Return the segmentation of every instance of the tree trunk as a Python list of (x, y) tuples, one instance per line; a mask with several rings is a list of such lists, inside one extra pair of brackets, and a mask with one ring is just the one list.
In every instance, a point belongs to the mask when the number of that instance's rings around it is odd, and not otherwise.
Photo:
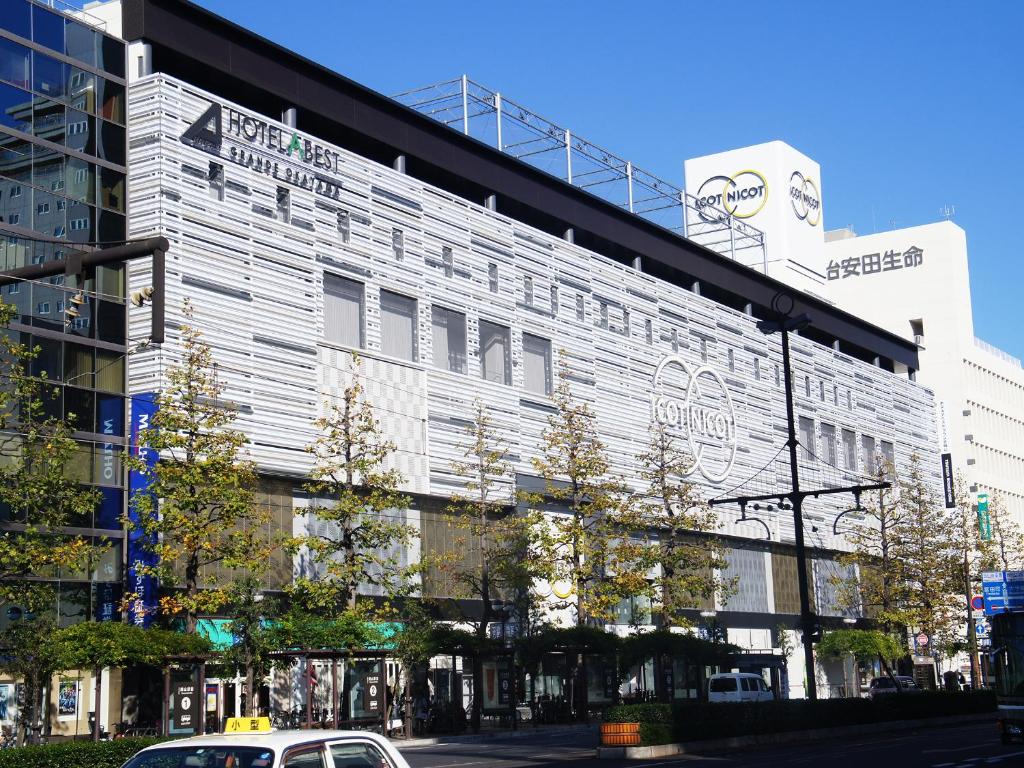
[(258, 691), (256, 686), (255, 669), (252, 663), (246, 665), (246, 690), (249, 694), (246, 698), (246, 711), (242, 713), (244, 717), (257, 717), (259, 710)]
[(101, 734), (101, 699), (102, 671), (101, 667), (94, 670), (95, 681), (94, 684), (94, 717), (93, 742), (99, 742)]
[(479, 653), (474, 653), (472, 660), (473, 668), (472, 672), (473, 678), (472, 682), (473, 686), (473, 700), (470, 725), (473, 733), (479, 733), (481, 725), (483, 702), (483, 694), (484, 688), (483, 684), (482, 661)]

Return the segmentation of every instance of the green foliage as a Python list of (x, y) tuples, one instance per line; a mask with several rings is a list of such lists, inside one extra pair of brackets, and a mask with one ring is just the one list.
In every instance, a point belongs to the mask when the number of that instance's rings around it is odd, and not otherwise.
[(641, 744), (646, 745), (754, 735), (861, 724), (996, 712), (995, 692), (985, 690), (970, 692), (927, 692), (910, 695), (894, 694), (874, 701), (866, 699), (786, 700), (767, 702), (644, 704), (623, 705), (611, 708), (604, 719), (609, 722), (639, 722), (641, 726)]
[(64, 528), (89, 515), (99, 502), (99, 491), (81, 486), (75, 470), (80, 448), (72, 437), (74, 417), (64, 420), (48, 415), (48, 402), (59, 396), (59, 391), (50, 385), (44, 374), (33, 375), (32, 366), (40, 350), (21, 343), (17, 334), (5, 330), (13, 314), (13, 307), (0, 301), (0, 504), (9, 508), (11, 521), (24, 524), (24, 529), (0, 531), (0, 606), (11, 602), (37, 613), (54, 605), (54, 590), (47, 584), (26, 577), (75, 578), (88, 572), (106, 545), (96, 546), (89, 538), (60, 532)]
[(384, 638), (378, 627), (366, 621), (366, 616), (360, 611), (347, 611), (335, 618), (329, 619), (305, 611), (300, 608), (294, 608), (274, 622), (268, 633), (268, 644), (274, 648), (297, 650), (352, 650), (379, 647), (384, 643)]
[(735, 655), (743, 652), (739, 647), (731, 644), (716, 642), (685, 633), (656, 630), (626, 637), (621, 642), (621, 660), (624, 665), (632, 665), (653, 657), (664, 655), (684, 658), (694, 664), (709, 665), (727, 665)]
[(826, 658), (841, 659), (847, 656), (854, 656), (861, 663), (872, 663), (880, 658), (891, 665), (905, 654), (904, 645), (894, 636), (880, 630), (840, 629), (827, 631), (816, 647), (819, 654)]
[(159, 743), (160, 739), (127, 738), (113, 741), (96, 743), (81, 741), (59, 743), (13, 749), (0, 750), (0, 768), (118, 768), (131, 757), (143, 748)]
[(587, 404), (576, 400), (569, 385), (570, 373), (563, 354), (559, 374), (559, 383), (553, 395), (555, 410), (548, 419), (538, 457), (532, 459), (533, 468), (545, 481), (544, 493), (524, 495), (524, 499), (534, 507), (540, 509), (552, 502), (566, 511), (549, 514), (537, 542), (539, 558), (549, 564), (552, 580), (566, 583), (570, 588), (570, 596), (555, 608), (574, 608), (576, 624), (583, 625), (590, 619), (610, 620), (617, 604), (624, 598), (651, 592), (646, 573), (657, 561), (657, 551), (647, 542), (645, 516), (628, 491), (625, 482), (612, 476), (610, 459), (599, 436), (596, 416)]
[(123, 667), (138, 664), (161, 666), (169, 656), (202, 656), (211, 653), (211, 644), (206, 638), (196, 635), (187, 635), (160, 628), (143, 629), (137, 626), (112, 622), (83, 622), (56, 631), (57, 638), (64, 644), (66, 651), (63, 657), (66, 669), (86, 669), (110, 667)]
[(318, 532), (298, 536), (289, 544), (291, 550), (307, 552), (314, 574), (297, 577), (291, 589), (294, 599), (307, 609), (332, 615), (355, 608), (359, 585), (379, 586), (390, 599), (406, 596), (415, 588), (419, 566), (403, 567), (400, 553), (409, 547), (417, 531), (401, 521), (401, 512), (408, 508), (409, 499), (398, 490), (403, 480), (400, 471), (385, 468), (397, 447), (385, 437), (371, 405), (365, 398), (359, 374), (360, 359), (354, 355), (349, 385), (344, 389), (340, 401), (332, 404), (327, 415), (313, 421), (319, 435), (306, 449), (315, 462), (305, 487), (311, 498), (310, 509), (297, 511), (311, 525), (314, 517), (323, 523)]
[[(255, 464), (241, 458), (247, 439), (243, 433), (232, 428), (237, 413), (233, 405), (221, 399), (224, 390), (217, 377), (211, 349), (202, 339), (202, 334), (191, 325), (192, 309), (186, 300), (184, 310), (186, 324), (181, 326), (182, 361), (166, 370), (167, 387), (157, 396), (157, 409), (149, 428), (139, 433), (139, 442), (161, 455), (153, 468), (140, 455), (127, 458), (128, 467), (150, 477), (152, 493), (132, 497), (139, 528), (156, 556), (157, 564), (147, 570), (159, 578), (163, 587), (178, 587), (178, 591), (161, 599), (161, 610), (168, 615), (184, 615), (187, 632), (194, 634), (198, 613), (217, 611), (229, 598), (225, 584), (215, 582), (205, 571), (216, 567), (240, 574), (267, 560), (270, 550), (264, 529), (268, 514), (254, 504)], [(125, 525), (136, 524), (129, 517)]]
[(651, 424), (650, 441), (646, 449), (638, 458), (641, 468), (639, 475), (648, 485), (641, 512), (648, 529), (657, 531), (656, 556), (661, 565), (660, 574), (651, 585), (651, 597), (660, 602), (663, 626), (685, 626), (691, 623), (682, 611), (714, 600), (716, 593), (723, 599), (735, 589), (734, 581), (715, 575), (728, 567), (725, 555), (725, 548), (717, 538), (708, 535), (719, 528), (718, 513), (705, 502), (696, 487), (682, 479), (692, 464), (692, 458), (662, 424)]

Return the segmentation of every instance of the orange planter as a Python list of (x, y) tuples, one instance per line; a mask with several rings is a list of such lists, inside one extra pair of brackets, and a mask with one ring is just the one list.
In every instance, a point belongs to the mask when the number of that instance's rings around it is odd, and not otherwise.
[(640, 723), (602, 723), (600, 727), (601, 731), (601, 742), (602, 746), (638, 746), (640, 743)]

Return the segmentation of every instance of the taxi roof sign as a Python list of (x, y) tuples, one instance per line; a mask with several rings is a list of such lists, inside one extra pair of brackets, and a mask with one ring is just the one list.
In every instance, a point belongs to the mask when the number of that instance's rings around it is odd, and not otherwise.
[(234, 718), (228, 718), (225, 727), (224, 733), (269, 733), (273, 731), (269, 717), (240, 718), (236, 717)]

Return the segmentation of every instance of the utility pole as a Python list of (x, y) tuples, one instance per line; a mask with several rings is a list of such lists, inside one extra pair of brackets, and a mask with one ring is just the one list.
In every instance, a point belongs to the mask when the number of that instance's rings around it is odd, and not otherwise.
[(810, 325), (810, 318), (805, 314), (789, 317), (793, 307), (793, 299), (783, 292), (774, 297), (772, 307), (777, 319), (758, 321), (757, 328), (766, 335), (780, 333), (782, 350), (787, 422), (787, 443), (790, 466), (791, 490), (779, 493), (714, 499), (709, 501), (710, 506), (738, 503), (745, 516), (746, 505), (751, 502), (777, 500), (781, 509), (786, 508), (782, 501), (787, 499), (793, 512), (800, 607), (800, 620), (805, 666), (805, 690), (809, 699), (813, 700), (817, 698), (813, 644), (821, 639), (821, 628), (817, 616), (811, 611), (806, 552), (802, 514), (803, 500), (809, 496), (816, 497), (840, 493), (852, 493), (859, 503), (860, 494), (866, 490), (890, 488), (891, 483), (886, 483), (802, 490), (800, 486), (795, 414), (794, 409), (789, 337), (789, 331), (797, 331)]

